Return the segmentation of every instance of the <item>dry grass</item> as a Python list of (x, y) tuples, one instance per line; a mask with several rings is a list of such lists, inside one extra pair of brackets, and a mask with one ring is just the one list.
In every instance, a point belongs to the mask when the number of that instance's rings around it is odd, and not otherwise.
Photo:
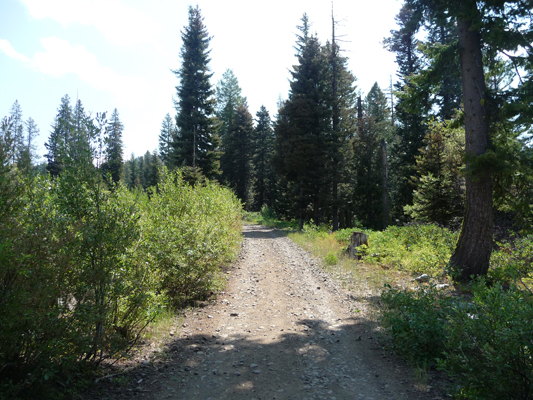
[(148, 326), (143, 333), (142, 339), (147, 342), (160, 342), (166, 338), (179, 322), (178, 320), (180, 317), (176, 315), (176, 312), (172, 310), (167, 309), (159, 315), (157, 319)]
[[(412, 282), (412, 276), (409, 272), (393, 269), (387, 266), (373, 263), (367, 263), (351, 259), (343, 254), (344, 246), (336, 240), (332, 234), (321, 234), (314, 237), (299, 232), (289, 233), (288, 237), (296, 243), (322, 260), (325, 260), (328, 255), (335, 255), (337, 262), (333, 265), (323, 262), (324, 268), (341, 284), (344, 289), (348, 290), (353, 298), (365, 308), (367, 318), (375, 322), (378, 317), (378, 302), (385, 284), (404, 288), (417, 286)], [(357, 313), (361, 310), (353, 310)]]

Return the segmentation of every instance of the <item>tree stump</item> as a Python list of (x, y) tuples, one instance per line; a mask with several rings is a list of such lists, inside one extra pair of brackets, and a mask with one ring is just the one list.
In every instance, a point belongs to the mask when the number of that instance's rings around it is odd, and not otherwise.
[(361, 232), (353, 232), (351, 236), (350, 243), (346, 251), (350, 258), (360, 260), (362, 256), (358, 254), (357, 247), (358, 247), (364, 244), (364, 245), (368, 246), (368, 237), (365, 233)]

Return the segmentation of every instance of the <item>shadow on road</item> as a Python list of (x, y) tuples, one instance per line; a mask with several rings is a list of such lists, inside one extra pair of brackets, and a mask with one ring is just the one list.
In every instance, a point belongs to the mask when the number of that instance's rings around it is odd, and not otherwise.
[(280, 230), (273, 228), (266, 227), (261, 225), (245, 225), (243, 229), (243, 237), (251, 239), (274, 239), (287, 236), (287, 231)]
[[(328, 398), (333, 392), (336, 399), (366, 398), (371, 392), (379, 398), (396, 399), (430, 399), (429, 394), (417, 391), (406, 367), (398, 369), (403, 362), (390, 353), (385, 353), (377, 342), (376, 332), (370, 327), (374, 324), (356, 316), (333, 326), (325, 320), (315, 319), (303, 319), (291, 330), (286, 330), (280, 335), (279, 328), (266, 327), (261, 331), (238, 334), (232, 334), (233, 327), (224, 327), (214, 335), (201, 331), (170, 341), (154, 360), (136, 365), (129, 374), (129, 385), (124, 388), (124, 380), (102, 382), (93, 389), (98, 396), (87, 399), (127, 399), (132, 398), (150, 400), (167, 398), (180, 399), (285, 399)], [(235, 318), (234, 326), (239, 326), (239, 318)], [(196, 329), (201, 329), (202, 322), (195, 324)], [(267, 343), (274, 336), (278, 339)]]

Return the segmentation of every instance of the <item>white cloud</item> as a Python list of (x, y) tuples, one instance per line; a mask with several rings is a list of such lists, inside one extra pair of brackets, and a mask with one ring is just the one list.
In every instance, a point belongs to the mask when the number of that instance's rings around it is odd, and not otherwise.
[(0, 50), (4, 52), (8, 57), (14, 58), (24, 62), (28, 62), (31, 60), (30, 59), (22, 54), (18, 53), (11, 45), (8, 40), (4, 39), (0, 39)]
[(100, 65), (95, 55), (91, 53), (82, 45), (72, 45), (66, 40), (54, 37), (40, 39), (45, 51), (36, 53), (33, 60), (33, 67), (44, 74), (59, 77), (71, 73), (76, 75), (94, 88), (111, 92), (120, 103), (135, 106), (146, 99), (151, 91), (150, 87), (145, 81), (136, 77), (119, 75), (109, 67)]
[(138, 10), (129, 7), (117, 0), (20, 0), (28, 8), (31, 15), (37, 19), (51, 18), (57, 21), (65, 27), (75, 23), (96, 27), (112, 44), (126, 46), (156, 43), (156, 38), (162, 31), (158, 23)]

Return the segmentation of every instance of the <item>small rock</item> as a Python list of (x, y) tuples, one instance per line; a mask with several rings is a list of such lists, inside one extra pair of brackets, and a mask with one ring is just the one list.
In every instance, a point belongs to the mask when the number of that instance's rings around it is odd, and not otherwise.
[(414, 279), (416, 281), (420, 283), (429, 282), (429, 276), (427, 274), (423, 274), (418, 277)]

